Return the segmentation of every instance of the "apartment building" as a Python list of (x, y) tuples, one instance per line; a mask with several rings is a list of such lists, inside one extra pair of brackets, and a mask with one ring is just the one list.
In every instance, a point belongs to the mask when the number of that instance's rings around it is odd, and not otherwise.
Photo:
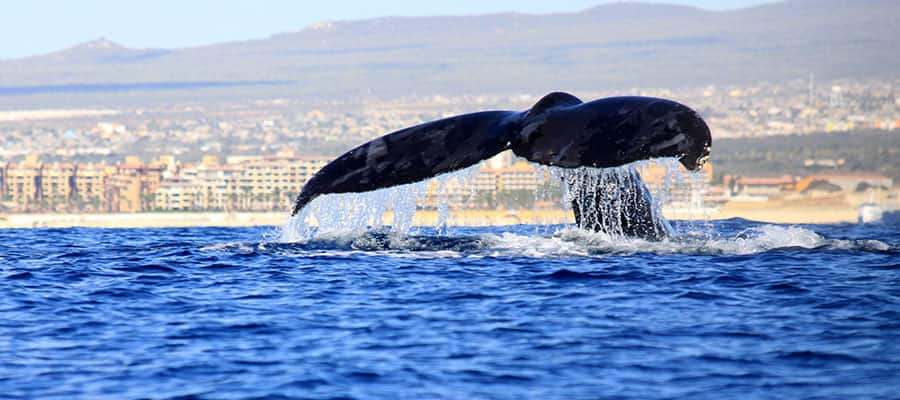
[(200, 186), (196, 183), (181, 179), (167, 180), (160, 183), (155, 194), (155, 208), (163, 210), (186, 211), (197, 209), (202, 202), (200, 197), (203, 192)]
[(4, 197), (16, 204), (23, 209), (35, 208), (39, 203), (41, 198), (40, 191), (40, 182), (42, 171), (42, 165), (33, 159), (17, 163), (11, 163), (6, 165), (4, 176), (5, 188)]
[(90, 164), (78, 164), (75, 172), (74, 181), (75, 198), (78, 203), (89, 206), (93, 211), (108, 210), (108, 206), (109, 194), (107, 189), (109, 185), (110, 179), (115, 173), (115, 168), (100, 164), (88, 163)]
[(54, 163), (50, 164), (44, 164), (40, 176), (40, 198), (52, 209), (58, 209), (70, 205), (74, 197), (76, 165), (68, 163)]

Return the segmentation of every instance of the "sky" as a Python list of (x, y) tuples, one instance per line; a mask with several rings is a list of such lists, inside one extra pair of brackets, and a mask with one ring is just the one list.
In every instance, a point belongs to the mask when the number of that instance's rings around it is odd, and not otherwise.
[[(544, 13), (577, 11), (612, 1), (606, 0), (458, 0), (453, 1), (391, 0), (254, 0), (35, 0), (4, 0), (0, 5), (0, 59), (18, 58), (55, 51), (94, 39), (104, 38), (131, 48), (183, 48), (228, 41), (264, 38), (276, 33), (297, 31), (313, 23), (325, 21), (362, 19), (387, 16), (466, 15), (502, 12)], [(775, 1), (771, 0), (667, 0), (650, 2), (683, 4), (713, 10), (735, 9)]]

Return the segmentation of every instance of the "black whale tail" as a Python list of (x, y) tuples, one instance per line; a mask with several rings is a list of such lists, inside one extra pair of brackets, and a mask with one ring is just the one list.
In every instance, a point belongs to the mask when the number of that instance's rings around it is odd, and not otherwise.
[(293, 216), (319, 195), (331, 193), (363, 192), (415, 182), (468, 167), (510, 148), (516, 155), (541, 164), (570, 168), (585, 166), (600, 167), (614, 167), (640, 160), (658, 157), (677, 157), (686, 168), (693, 170), (703, 165), (709, 153), (710, 134), (707, 126), (697, 113), (685, 106), (670, 100), (642, 97), (619, 97), (602, 99), (586, 103), (567, 93), (556, 92), (545, 96), (528, 111), (488, 111), (462, 115), (426, 123), (391, 133), (350, 150), (324, 167), (304, 187), (294, 204)]
[(366, 143), (349, 151), (328, 164), (309, 180), (297, 198), (292, 212), (293, 216), (319, 195), (333, 193), (363, 192), (420, 181), (442, 174), (462, 169), (474, 165), (507, 149), (517, 132), (522, 113), (510, 111), (488, 111), (457, 116), (429, 122), (394, 132)]

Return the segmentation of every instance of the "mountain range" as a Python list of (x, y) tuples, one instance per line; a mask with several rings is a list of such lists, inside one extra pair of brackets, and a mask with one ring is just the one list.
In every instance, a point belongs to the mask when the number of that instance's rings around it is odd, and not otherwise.
[(240, 94), (242, 90), (320, 98), (479, 93), (537, 93), (552, 90), (598, 90), (645, 87), (677, 87), (798, 79), (814, 74), (817, 79), (872, 77), (896, 79), (900, 70), (900, 0), (790, 0), (731, 11), (711, 11), (682, 6), (628, 2), (601, 5), (581, 12), (540, 15), (510, 13), (473, 16), (431, 17), (390, 17), (367, 20), (324, 22), (293, 32), (274, 35), (268, 38), (181, 49), (130, 49), (103, 38), (53, 53), (14, 60), (0, 60), (0, 97), (81, 92), (73, 88), (95, 88), (94, 92), (125, 92), (179, 88), (204, 88), (206, 83), (222, 92)]

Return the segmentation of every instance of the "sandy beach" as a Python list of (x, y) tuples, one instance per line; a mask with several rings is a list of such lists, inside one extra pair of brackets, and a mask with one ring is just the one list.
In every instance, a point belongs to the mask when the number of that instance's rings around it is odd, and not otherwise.
[[(288, 222), (288, 211), (282, 212), (240, 212), (234, 213), (212, 212), (161, 212), (94, 214), (87, 213), (75, 214), (0, 214), (0, 228), (38, 228), (89, 227), (112, 228), (219, 226), (226, 227), (257, 226), (279, 226)], [(733, 202), (718, 208), (701, 211), (665, 210), (666, 217), (673, 220), (690, 219), (717, 219), (740, 218), (757, 221), (787, 224), (857, 222), (857, 207), (846, 205), (793, 205), (762, 203), (737, 203)], [(520, 224), (550, 224), (573, 223), (572, 213), (567, 210), (458, 210), (449, 212), (448, 226), (496, 226)], [(414, 224), (423, 226), (436, 225), (439, 218), (438, 211), (422, 210), (416, 213)], [(383, 217), (388, 223), (394, 218), (390, 211)]]

